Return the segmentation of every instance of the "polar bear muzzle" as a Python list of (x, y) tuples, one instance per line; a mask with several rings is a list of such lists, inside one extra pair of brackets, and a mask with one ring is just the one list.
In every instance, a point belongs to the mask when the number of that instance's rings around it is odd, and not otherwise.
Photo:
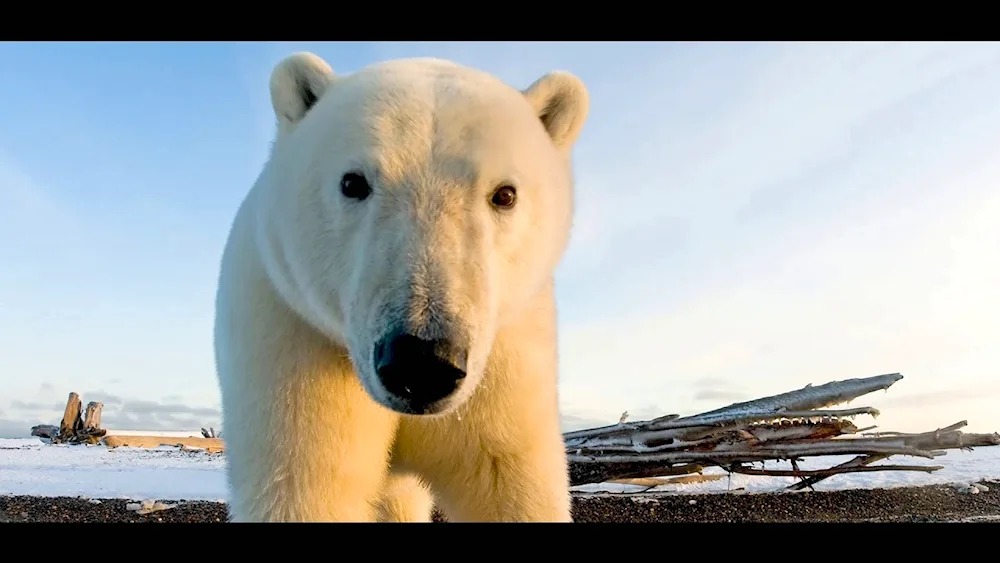
[(393, 409), (405, 414), (435, 414), (441, 412), (465, 380), (469, 347), (447, 340), (426, 340), (397, 328), (390, 331), (376, 342), (373, 353), (373, 366), (381, 385), (388, 394)]

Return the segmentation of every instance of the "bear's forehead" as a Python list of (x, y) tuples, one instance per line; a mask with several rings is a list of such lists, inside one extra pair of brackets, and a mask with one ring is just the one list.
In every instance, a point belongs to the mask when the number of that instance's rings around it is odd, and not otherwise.
[(330, 124), (348, 145), (363, 153), (370, 165), (377, 167), (386, 181), (407, 178), (418, 168), (472, 181), (477, 177), (508, 174), (513, 167), (531, 166), (526, 156), (538, 153), (548, 139), (537, 117), (520, 92), (487, 74), (444, 61), (420, 59), (390, 62), (362, 70), (333, 85), (329, 94), (332, 103), (326, 107), (329, 118), (340, 123)]
[[(355, 115), (373, 124), (394, 126), (403, 129), (436, 126), (439, 134), (466, 136), (472, 135), (478, 130), (493, 128), (509, 130), (520, 122), (529, 122), (535, 118), (522, 94), (489, 74), (473, 69), (434, 59), (412, 59), (385, 63), (360, 71), (353, 76), (356, 90), (351, 97), (361, 106)], [(380, 137), (395, 131), (376, 130)]]

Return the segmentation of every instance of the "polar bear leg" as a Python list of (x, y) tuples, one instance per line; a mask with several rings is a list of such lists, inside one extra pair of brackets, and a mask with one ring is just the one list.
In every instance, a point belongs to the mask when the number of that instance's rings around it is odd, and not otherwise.
[(540, 296), (532, 314), (498, 334), (482, 387), (457, 411), (447, 416), (431, 418), (404, 417), (401, 421), (395, 443), (394, 458), (421, 474), (434, 492), (438, 504), (450, 522), (571, 522), (571, 499), (567, 456), (559, 420), (554, 300), (551, 291)]
[(217, 321), (216, 337), (222, 394), (231, 518), (237, 522), (370, 522), (376, 518), (376, 500), (389, 469), (389, 451), (398, 423), (398, 416), (376, 404), (366, 393), (343, 349), (331, 343), (285, 308), (271, 292), (258, 286), (256, 292), (247, 297), (239, 291), (245, 287), (233, 284), (233, 290), (222, 293)]
[[(439, 476), (442, 480), (442, 507), (449, 522), (572, 522), (568, 469), (564, 446), (558, 427), (552, 428), (535, 428), (528, 432), (509, 432), (508, 436), (522, 438), (525, 444), (532, 444), (524, 449), (514, 448), (487, 447), (476, 459), (464, 459), (462, 469), (448, 477)], [(457, 459), (462, 454), (455, 452)]]
[(418, 476), (407, 473), (390, 473), (387, 478), (379, 497), (377, 508), (378, 514), (377, 519), (381, 522), (432, 522), (432, 513), (434, 505), (433, 497), (428, 489)]
[(371, 402), (355, 379), (335, 374), (314, 374), (275, 388), (256, 391), (280, 399), (277, 405), (259, 400), (246, 402), (230, 399), (227, 406), (240, 414), (227, 417), (228, 467), (232, 495), (231, 506), (233, 520), (239, 522), (371, 522), (377, 518), (376, 501), (388, 468), (387, 450), (395, 427), (395, 419)]

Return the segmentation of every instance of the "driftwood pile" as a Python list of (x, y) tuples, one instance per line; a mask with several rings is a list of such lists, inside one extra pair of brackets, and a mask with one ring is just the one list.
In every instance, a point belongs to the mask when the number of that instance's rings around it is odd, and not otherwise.
[(101, 428), (101, 415), (103, 403), (92, 401), (88, 403), (85, 411), (81, 413), (82, 403), (77, 393), (71, 392), (68, 399), (60, 426), (56, 427), (52, 425), (39, 425), (32, 428), (31, 435), (48, 439), (55, 444), (61, 443), (72, 444), (98, 444), (108, 430)]
[[(821, 410), (878, 390), (886, 390), (904, 376), (894, 373), (867, 378), (844, 380), (741, 403), (693, 416), (668, 415), (647, 421), (627, 423), (625, 414), (617, 425), (565, 433), (564, 438), (569, 456), (572, 485), (697, 473), (711, 466), (722, 467), (726, 472), (751, 475), (800, 477), (800, 481), (790, 486), (791, 490), (803, 489), (835, 474), (871, 471), (937, 471), (942, 466), (889, 465), (870, 465), (894, 455), (933, 458), (946, 454), (945, 450), (1000, 445), (1000, 434), (965, 434), (958, 430), (967, 425), (964, 421), (926, 433), (908, 434), (892, 432), (863, 433), (876, 427), (858, 429), (850, 420), (859, 415), (878, 416), (879, 411), (869, 407), (838, 410)], [(799, 469), (798, 464), (804, 457), (856, 454), (853, 460), (827, 469), (808, 471)], [(773, 460), (791, 460), (792, 470), (770, 470), (754, 468), (751, 464)]]
[(48, 425), (38, 425), (31, 428), (31, 435), (46, 439), (55, 444), (86, 444), (93, 445), (102, 444), (110, 448), (125, 446), (145, 448), (156, 448), (162, 446), (178, 447), (184, 450), (203, 450), (209, 453), (217, 453), (224, 450), (222, 439), (216, 436), (215, 428), (201, 429), (202, 437), (184, 437), (149, 435), (135, 435), (116, 433), (108, 436), (108, 430), (101, 427), (102, 403), (93, 401), (87, 404), (85, 411), (81, 413), (82, 403), (77, 393), (71, 392), (69, 396), (60, 426)]

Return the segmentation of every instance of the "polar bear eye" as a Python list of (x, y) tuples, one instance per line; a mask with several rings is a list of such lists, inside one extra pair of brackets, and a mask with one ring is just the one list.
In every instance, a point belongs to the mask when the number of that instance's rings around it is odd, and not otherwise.
[(500, 187), (493, 192), (491, 199), (491, 204), (497, 208), (506, 209), (512, 208), (516, 201), (516, 191), (514, 187), (507, 185)]
[(346, 197), (351, 199), (355, 199), (360, 201), (364, 200), (371, 194), (372, 190), (369, 184), (363, 175), (351, 172), (344, 175), (341, 180), (340, 186), (342, 194)]

